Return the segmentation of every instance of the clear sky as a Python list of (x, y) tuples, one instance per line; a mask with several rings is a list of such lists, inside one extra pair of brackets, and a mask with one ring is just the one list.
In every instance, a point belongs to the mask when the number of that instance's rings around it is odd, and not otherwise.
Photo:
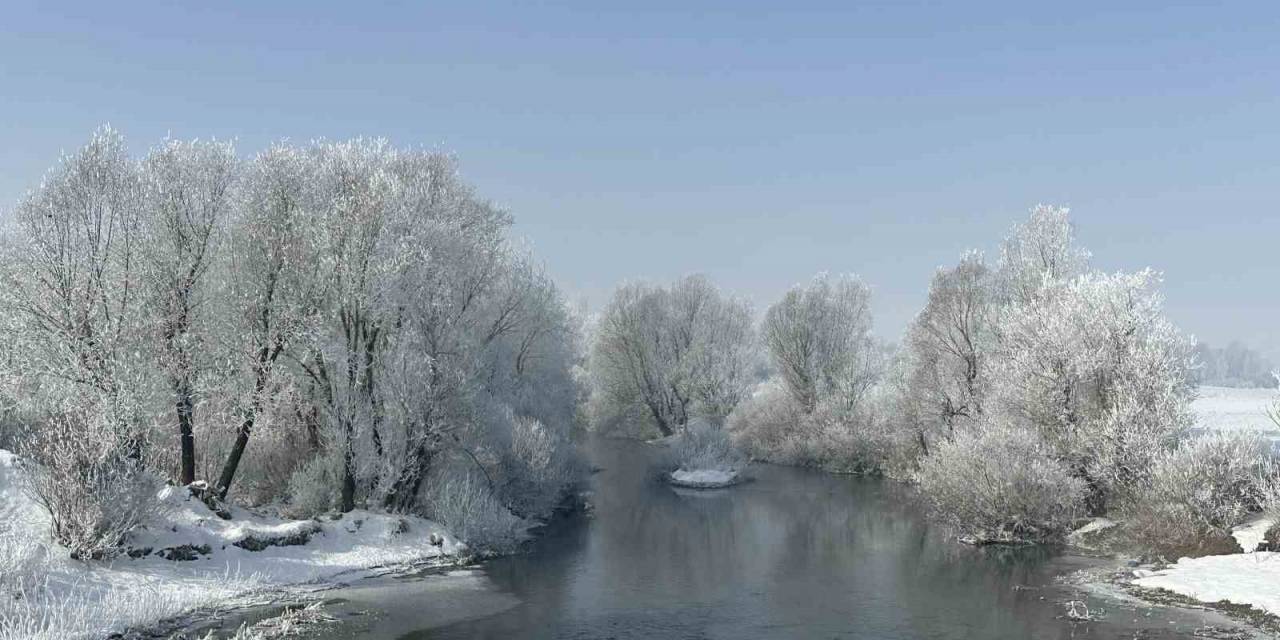
[(993, 252), (1003, 232), (1037, 202), (1071, 205), (1082, 241), (1106, 270), (1153, 267), (1165, 272), (1168, 310), (1181, 327), (1213, 343), (1240, 339), (1280, 358), (1280, 20), (1280, 2), (1113, 7), (1117, 3), (729, 2), (545, 3), (99, 2), (42, 6), (20, 0), (0, 8), (0, 204), (7, 209), (55, 160), (106, 121), (120, 129), (139, 152), (165, 136), (234, 138), (245, 155), (278, 138), (374, 136), (455, 152), (469, 181), (515, 214), (517, 226), (568, 292), (597, 306), (625, 278), (666, 279), (698, 270), (762, 307), (819, 270), (860, 273), (876, 290), (877, 333), (894, 339), (921, 304), (931, 271), (972, 247)]

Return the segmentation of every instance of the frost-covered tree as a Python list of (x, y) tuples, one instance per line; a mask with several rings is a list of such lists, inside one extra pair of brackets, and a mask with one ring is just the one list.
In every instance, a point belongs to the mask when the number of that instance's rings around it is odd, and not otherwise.
[(1026, 302), (1004, 309), (1001, 325), (1001, 359), (993, 381), (1002, 409), (1036, 430), (1091, 486), (1091, 509), (1100, 511), (1112, 495), (1146, 476), (1154, 457), (1174, 446), (1191, 423), (1189, 376), (1192, 344), (1163, 315), (1161, 298), (1155, 290), (1158, 278), (1150, 269), (1133, 274), (1086, 274), (1064, 284), (1046, 285)]
[(1075, 244), (1074, 230), (1069, 218), (1069, 209), (1041, 204), (1033, 208), (1027, 222), (1015, 225), (1012, 231), (1002, 244), (998, 275), (1000, 282), (999, 292), (1004, 301), (1026, 301), (1040, 291), (1045, 282), (1062, 282), (1087, 272), (1091, 253)]
[(148, 155), (141, 163), (142, 224), (141, 251), (146, 282), (142, 297), (159, 346), (159, 360), (171, 390), (180, 448), (179, 482), (187, 485), (195, 480), (196, 450), (193, 425), (201, 378), (211, 366), (207, 357), (206, 333), (211, 330), (210, 272), (218, 256), (219, 242), (233, 203), (232, 188), (237, 175), (237, 159), (230, 143), (167, 141)]
[(953, 269), (939, 270), (931, 283), (925, 308), (919, 313), (908, 328), (901, 358), (905, 371), (898, 382), (904, 402), (904, 418), (918, 423), (919, 438), (926, 451), (928, 438), (936, 433), (950, 438), (957, 427), (971, 423), (982, 415), (995, 343), (994, 308), (996, 304), (993, 275), (978, 253), (969, 253)]
[(750, 369), (754, 336), (747, 305), (727, 297), (701, 276), (690, 276), (666, 288), (633, 283), (619, 288), (599, 319), (592, 348), (591, 364), (598, 429), (631, 419), (643, 420), (664, 435), (673, 435), (697, 415), (721, 421), (745, 395), (750, 385)]
[(97, 130), (86, 146), (65, 157), (17, 207), (1, 259), (7, 351), (0, 367), (0, 381), (27, 424), (17, 448), (28, 466), (26, 491), (50, 513), (55, 538), (79, 558), (105, 555), (128, 529), (144, 519), (154, 505), (154, 482), (150, 470), (149, 433), (154, 420), (154, 388), (142, 299), (145, 294), (139, 250), (142, 204), (138, 165), (127, 156), (123, 139), (110, 128)]
[(227, 312), (231, 317), (224, 338), (238, 385), (234, 394), (238, 399), (235, 415), (234, 441), (222, 468), (216, 488), (224, 498), (229, 492), (258, 418), (271, 402), (282, 356), (291, 355), (298, 361), (310, 343), (315, 315), (326, 284), (321, 276), (315, 230), (305, 193), (314, 178), (312, 167), (300, 150), (283, 145), (277, 145), (259, 154), (247, 167), (231, 231)]
[[(510, 540), (523, 517), (545, 517), (577, 475), (571, 435), (583, 394), (581, 325), (543, 269), (507, 236), (512, 219), (462, 181), (451, 157), (365, 140), (297, 146), (280, 143), (242, 164), (228, 144), (166, 141), (137, 163), (129, 158), (119, 136), (105, 128), (85, 148), (64, 160), (20, 206), (0, 245), (0, 323), (9, 339), (0, 348), (0, 409), (6, 442), (16, 436), (34, 463), (32, 491), (54, 516), (60, 541), (90, 555), (104, 553), (154, 508), (156, 470), (173, 467), (182, 483), (217, 472), (216, 493), (246, 503), (287, 498), (300, 515), (359, 505), (507, 525)], [(732, 401), (723, 380), (700, 393), (708, 406)], [(729, 357), (732, 351), (690, 358), (692, 371)], [(484, 514), (456, 513), (457, 506), (490, 510)]]
[(843, 411), (853, 410), (877, 379), (879, 374), (878, 346), (871, 340), (870, 290), (858, 279), (851, 276), (834, 277), (821, 273), (807, 286), (796, 286), (766, 311), (761, 331), (762, 339), (774, 366), (790, 395), (804, 413), (813, 413), (821, 402)]
[(93, 422), (113, 431), (117, 443), (139, 459), (146, 441), (146, 422), (137, 397), (145, 388), (140, 325), (142, 288), (137, 247), (142, 209), (137, 165), (128, 157), (122, 137), (111, 128), (101, 128), (80, 151), (66, 157), (16, 209), (14, 235), (7, 244), (5, 282), (17, 333), (8, 338), (19, 343), (8, 368), (16, 384), (37, 380), (42, 387), (31, 401), (46, 403), (42, 410), (53, 413), (68, 407), (66, 403), (95, 402), (107, 419)]

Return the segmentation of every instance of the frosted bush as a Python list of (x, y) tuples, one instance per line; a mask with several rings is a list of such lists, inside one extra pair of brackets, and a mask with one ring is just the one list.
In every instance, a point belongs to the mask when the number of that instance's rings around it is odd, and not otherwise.
[(966, 536), (988, 542), (1038, 541), (1055, 539), (1062, 535), (1081, 511), (1086, 489), (1085, 482), (1071, 476), (1067, 467), (1052, 456), (1050, 448), (1031, 430), (1002, 423), (994, 423), (975, 430), (960, 433), (952, 440), (942, 442), (923, 460), (915, 478), (923, 495), (936, 513)]
[(728, 418), (726, 428), (741, 448), (752, 458), (782, 463), (791, 462), (793, 457), (794, 434), (801, 417), (800, 409), (779, 381), (775, 379), (761, 385), (752, 396), (742, 402)]
[(24, 473), (20, 475), (23, 490), (50, 515), (53, 539), (69, 550), (73, 558), (85, 559), (108, 557), (116, 551), (129, 531), (161, 515), (162, 507), (156, 495), (162, 483), (109, 434), (82, 421), (60, 416), (51, 420), (24, 444)]
[(339, 483), (340, 463), (333, 455), (321, 454), (298, 467), (291, 476), (288, 483), (289, 515), (293, 517), (312, 517), (331, 510), (335, 505), (335, 488)]
[(903, 474), (913, 466), (918, 447), (910, 435), (869, 410), (876, 402), (867, 402), (860, 410), (848, 411), (822, 404), (811, 414), (805, 414), (787, 391), (776, 380), (762, 385), (753, 397), (742, 403), (729, 418), (726, 427), (740, 447), (753, 459), (791, 465), (817, 467), (839, 472)]
[(523, 520), (511, 513), (494, 492), (487, 477), (480, 472), (467, 467), (465, 462), (458, 461), (444, 465), (432, 475), (420, 501), (424, 506), (424, 515), (444, 526), (455, 535), (474, 548), (501, 551), (509, 550), (519, 544), (525, 524)]
[(740, 471), (746, 462), (745, 456), (737, 449), (730, 436), (725, 430), (706, 421), (698, 420), (689, 424), (674, 446), (674, 461), (678, 468), (685, 471), (708, 470), (716, 470), (735, 473)]
[(1184, 442), (1176, 449), (1157, 458), (1149, 478), (1126, 496), (1122, 510), (1127, 532), (1139, 543), (1154, 551), (1173, 554), (1199, 554), (1223, 550), (1223, 543), (1230, 545), (1230, 529), (1266, 507), (1271, 497), (1276, 468), (1269, 454), (1269, 442), (1254, 432), (1212, 434)]
[(501, 477), (502, 496), (507, 505), (516, 513), (525, 517), (543, 517), (550, 513), (559, 502), (565, 490), (577, 480), (579, 466), (565, 437), (553, 431), (536, 419), (521, 416), (511, 420), (511, 442), (504, 463), (497, 472)]

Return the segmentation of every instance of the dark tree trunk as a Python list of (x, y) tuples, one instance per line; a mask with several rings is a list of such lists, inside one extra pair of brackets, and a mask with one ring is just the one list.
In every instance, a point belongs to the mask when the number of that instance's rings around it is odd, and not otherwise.
[(354, 464), (352, 451), (348, 448), (344, 455), (343, 474), (340, 501), (340, 512), (345, 513), (350, 512), (354, 509), (355, 487), (355, 481), (353, 469)]
[(184, 384), (179, 390), (176, 407), (180, 437), (181, 457), (180, 483), (184, 485), (191, 484), (195, 479), (195, 444), (193, 432), (193, 399), (189, 386)]
[(217, 487), (217, 491), (220, 498), (225, 500), (227, 496), (242, 456), (246, 447), (254, 421), (254, 416), (252, 410), (238, 428), (235, 441), (222, 470)]
[(429, 468), (431, 457), (426, 447), (420, 445), (414, 453), (414, 463), (403, 473), (398, 477), (385, 497), (383, 505), (386, 510), (397, 513), (406, 513), (414, 506), (419, 491)]
[(259, 365), (256, 373), (253, 395), (243, 420), (236, 432), (236, 439), (224, 465), (216, 488), (220, 498), (226, 499), (245, 449), (261, 405), (261, 395), (265, 391), (268, 379), (270, 365), (279, 354), (280, 348), (270, 352), (264, 346), (259, 355)]

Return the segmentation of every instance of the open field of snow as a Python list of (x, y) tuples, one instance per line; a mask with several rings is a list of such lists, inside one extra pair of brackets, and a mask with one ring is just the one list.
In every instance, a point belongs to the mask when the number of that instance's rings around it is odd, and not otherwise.
[(1234, 388), (1205, 386), (1199, 388), (1198, 398), (1193, 402), (1193, 409), (1197, 416), (1197, 427), (1206, 430), (1238, 430), (1245, 429), (1280, 432), (1280, 428), (1268, 418), (1267, 411), (1280, 397), (1280, 393), (1275, 389), (1249, 388)]
[(122, 556), (107, 563), (75, 561), (50, 541), (48, 516), (19, 489), (14, 455), (0, 451), (0, 584), (24, 595), (16, 599), (0, 601), (0, 639), (98, 637), (133, 627), (144, 626), (197, 609), (221, 606), (258, 591), (354, 575), (371, 568), (424, 561), (462, 553), (466, 548), (435, 523), (423, 519), (355, 511), (335, 520), (289, 520), (259, 515), (232, 506), (232, 519), (224, 520), (184, 490), (169, 486), (161, 494), (168, 511), (164, 519), (132, 535), (127, 543), (141, 558)]

